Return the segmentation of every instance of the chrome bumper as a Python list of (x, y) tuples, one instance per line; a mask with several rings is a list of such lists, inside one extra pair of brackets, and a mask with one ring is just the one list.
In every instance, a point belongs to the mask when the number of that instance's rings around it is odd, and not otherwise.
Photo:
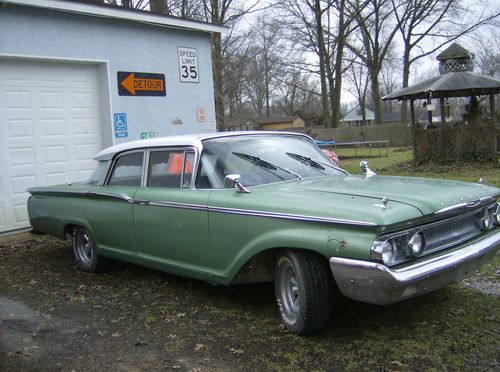
[(496, 227), (496, 231), (485, 237), (466, 243), (460, 248), (436, 257), (425, 259), (412, 265), (397, 269), (391, 269), (382, 264), (365, 261), (334, 257), (330, 258), (330, 266), (337, 285), (343, 294), (347, 297), (364, 302), (381, 305), (385, 305), (400, 301), (436, 290), (452, 283), (458, 282), (474, 273), (473, 272), (493, 258), (500, 247), (500, 229)]

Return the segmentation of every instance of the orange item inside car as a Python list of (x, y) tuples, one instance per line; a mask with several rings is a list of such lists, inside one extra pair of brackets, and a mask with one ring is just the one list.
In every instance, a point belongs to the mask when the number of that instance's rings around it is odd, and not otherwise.
[[(170, 162), (169, 160), (168, 173), (171, 174), (181, 174), (183, 170), (184, 157), (182, 153), (176, 153), (171, 156)], [(189, 161), (186, 160), (186, 170), (185, 168), (186, 173), (192, 173), (192, 166)]]

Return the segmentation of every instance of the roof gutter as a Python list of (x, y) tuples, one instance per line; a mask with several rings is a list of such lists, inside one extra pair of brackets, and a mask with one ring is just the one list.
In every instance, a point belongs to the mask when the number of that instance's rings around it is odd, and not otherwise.
[(132, 11), (113, 7), (90, 4), (59, 0), (0, 0), (1, 3), (59, 11), (106, 18), (118, 19), (164, 27), (206, 32), (209, 33), (217, 33), (226, 34), (230, 31), (228, 27), (210, 24), (202, 22), (187, 20), (179, 18), (154, 14), (146, 12)]

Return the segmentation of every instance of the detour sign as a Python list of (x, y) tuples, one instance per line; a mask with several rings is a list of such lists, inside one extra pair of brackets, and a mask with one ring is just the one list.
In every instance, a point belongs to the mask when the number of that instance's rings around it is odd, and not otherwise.
[(117, 73), (118, 81), (118, 92), (120, 96), (166, 96), (165, 83), (165, 74), (133, 72), (126, 72), (120, 71)]

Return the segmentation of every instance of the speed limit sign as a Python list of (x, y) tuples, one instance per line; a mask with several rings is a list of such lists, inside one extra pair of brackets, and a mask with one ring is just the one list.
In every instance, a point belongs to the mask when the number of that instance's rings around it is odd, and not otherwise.
[(199, 75), (197, 54), (197, 50), (193, 48), (182, 47), (178, 47), (179, 73), (181, 82), (195, 83), (199, 83)]

